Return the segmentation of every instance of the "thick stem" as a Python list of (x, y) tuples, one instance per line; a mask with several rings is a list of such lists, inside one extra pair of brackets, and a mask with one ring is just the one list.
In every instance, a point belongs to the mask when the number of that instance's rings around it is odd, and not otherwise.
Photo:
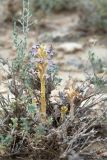
[(41, 82), (41, 118), (42, 120), (46, 120), (46, 103), (45, 90), (45, 76), (43, 75), (42, 74), (40, 78)]

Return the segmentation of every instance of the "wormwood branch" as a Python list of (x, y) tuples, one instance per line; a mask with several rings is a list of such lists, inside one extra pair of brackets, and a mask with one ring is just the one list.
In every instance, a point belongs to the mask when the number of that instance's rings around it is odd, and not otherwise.
[[(21, 25), (21, 29), (17, 27), (17, 25), (16, 21), (14, 22), (13, 35), (13, 41), (16, 48), (17, 55), (16, 55), (17, 57), (15, 61), (13, 61), (13, 69), (18, 68), (19, 66), (21, 67), (25, 57), (26, 54), (27, 56), (27, 41), (28, 35), (30, 24), (31, 15), (30, 11), (29, 0), (23, 0), (23, 6), (22, 17), (18, 21)], [(22, 35), (20, 36), (18, 29), (19, 30), (20, 30)]]

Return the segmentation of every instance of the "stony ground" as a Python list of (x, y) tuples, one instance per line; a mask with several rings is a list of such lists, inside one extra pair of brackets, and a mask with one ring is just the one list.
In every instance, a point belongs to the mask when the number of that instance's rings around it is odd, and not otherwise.
[[(90, 49), (92, 49), (95, 54), (100, 57), (104, 59), (105, 59), (107, 54), (107, 50), (106, 43), (107, 45), (106, 36), (102, 35), (87, 35), (87, 33), (80, 31), (79, 32), (76, 28), (78, 27), (79, 23), (79, 16), (76, 14), (65, 13), (61, 14), (56, 14), (41, 18), (41, 19), (34, 18), (34, 22), (38, 23), (34, 25), (29, 34), (28, 45), (29, 51), (31, 47), (31, 46), (39, 41), (40, 42), (45, 42), (52, 43), (54, 47), (56, 52), (55, 61), (56, 63), (59, 67), (59, 76), (63, 79), (62, 84), (71, 76), (74, 79), (83, 80), (87, 77), (84, 71), (84, 66), (88, 66), (88, 54)], [(12, 29), (12, 25), (7, 23), (5, 23), (1, 25), (0, 30), (0, 56), (4, 58), (4, 59), (8, 59), (10, 63), (12, 61), (11, 60), (15, 58), (16, 54), (16, 52), (15, 48), (13, 44), (12, 33), (13, 35)], [(6, 66), (1, 66), (0, 71), (1, 88), (0, 92), (6, 93), (7, 91), (7, 81), (5, 78), (6, 73), (4, 73), (3, 68), (6, 69)]]

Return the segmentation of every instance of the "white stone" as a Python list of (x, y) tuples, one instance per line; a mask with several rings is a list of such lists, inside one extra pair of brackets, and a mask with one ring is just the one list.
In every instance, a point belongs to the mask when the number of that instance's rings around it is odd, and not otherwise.
[(59, 44), (61, 45), (57, 46), (57, 50), (62, 51), (66, 53), (73, 53), (78, 51), (82, 51), (83, 49), (83, 48), (82, 44), (80, 44), (73, 42), (66, 42), (68, 43)]

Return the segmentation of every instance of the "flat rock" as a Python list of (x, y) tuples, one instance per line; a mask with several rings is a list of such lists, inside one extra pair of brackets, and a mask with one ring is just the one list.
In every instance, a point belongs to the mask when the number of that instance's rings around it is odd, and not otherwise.
[[(49, 16), (45, 19), (41, 20), (39, 23), (39, 29), (42, 29), (42, 33), (41, 31), (39, 38), (40, 42), (42, 39), (42, 42), (45, 41), (47, 42), (47, 40), (49, 41), (60, 42), (64, 42), (70, 39), (74, 38), (74, 31), (79, 22), (79, 18), (80, 19), (78, 14), (73, 14), (69, 16), (70, 15), (63, 13), (65, 14), (60, 13), (62, 14), (58, 13), (60, 14), (54, 15), (54, 14), (50, 16)], [(76, 34), (77, 36), (77, 33)]]
[(83, 48), (82, 44), (77, 43), (73, 42), (66, 42), (68, 43), (64, 43), (57, 46), (57, 50), (60, 51), (67, 53), (75, 53), (79, 51), (82, 51), (83, 49)]
[(8, 75), (10, 74), (9, 67), (6, 65), (4, 65), (0, 64), (0, 81), (3, 81), (8, 79)]
[(107, 157), (107, 152), (105, 152), (101, 154), (101, 156), (106, 157)]
[(8, 87), (6, 83), (1, 83), (0, 86), (0, 93), (2, 94), (6, 94), (8, 91)]
[(60, 69), (62, 71), (67, 72), (74, 71), (72, 72), (76, 71), (74, 72), (79, 72), (79, 69), (76, 67), (72, 65), (69, 65), (65, 64), (67, 65), (62, 65)]

